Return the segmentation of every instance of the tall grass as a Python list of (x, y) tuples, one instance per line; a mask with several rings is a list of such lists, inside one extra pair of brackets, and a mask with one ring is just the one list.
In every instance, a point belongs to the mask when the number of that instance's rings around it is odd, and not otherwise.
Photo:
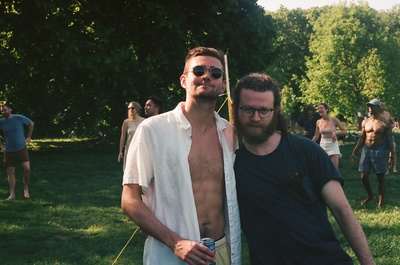
[[(122, 165), (116, 162), (118, 151), (116, 143), (108, 143), (86, 139), (72, 141), (60, 140), (44, 140), (34, 141), (30, 147), (32, 173), (30, 189), (31, 199), (23, 200), (22, 171), (17, 165), (17, 198), (11, 202), (4, 199), (8, 196), (8, 183), (5, 169), (0, 170), (0, 264), (20, 265), (31, 264), (43, 265), (52, 264), (112, 264), (137, 227), (122, 212), (120, 208)], [(386, 178), (387, 186), (385, 205), (381, 210), (376, 208), (376, 200), (363, 207), (359, 202), (367, 196), (362, 187), (356, 165), (351, 165), (348, 159), (354, 144), (347, 144), (341, 147), (343, 157), (340, 161), (340, 170), (345, 179), (344, 189), (351, 204), (365, 231), (377, 264), (387, 265), (400, 264), (400, 218), (399, 201), (400, 175), (389, 174)], [(119, 258), (116, 264), (142, 264), (143, 238), (138, 232)], [(353, 253), (344, 239), (331, 215), (330, 217), (339, 238), (348, 253), (356, 260)], [(243, 237), (243, 264), (248, 265), (247, 244)], [(371, 174), (371, 183), (375, 192), (377, 191), (377, 183), (375, 174)]]

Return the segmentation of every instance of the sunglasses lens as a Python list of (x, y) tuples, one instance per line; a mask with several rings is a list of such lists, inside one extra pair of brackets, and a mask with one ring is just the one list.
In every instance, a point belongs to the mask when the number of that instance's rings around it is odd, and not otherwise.
[[(193, 74), (198, 77), (200, 77), (204, 75), (207, 70), (204, 66), (195, 66), (193, 69)], [(219, 79), (223, 75), (223, 71), (221, 69), (217, 68), (211, 68), (210, 71), (211, 77), (214, 79)]]
[(205, 68), (202, 66), (195, 66), (193, 69), (193, 74), (198, 77), (203, 76), (205, 72)]
[(221, 69), (217, 68), (212, 68), (210, 71), (210, 73), (212, 77), (212, 78), (216, 79), (219, 79), (221, 77), (223, 73)]

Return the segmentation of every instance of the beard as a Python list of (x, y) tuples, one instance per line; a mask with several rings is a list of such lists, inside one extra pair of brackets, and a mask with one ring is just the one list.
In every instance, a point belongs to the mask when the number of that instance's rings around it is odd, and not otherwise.
[(251, 121), (245, 124), (241, 123), (235, 114), (234, 120), (237, 133), (239, 137), (243, 137), (245, 142), (254, 145), (261, 144), (267, 141), (276, 131), (277, 126), (278, 122), (278, 116), (274, 113), (270, 123), (266, 125), (252, 122)]

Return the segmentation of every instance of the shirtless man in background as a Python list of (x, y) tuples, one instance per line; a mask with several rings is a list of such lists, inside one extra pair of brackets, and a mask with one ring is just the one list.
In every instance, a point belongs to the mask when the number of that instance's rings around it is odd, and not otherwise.
[[(362, 122), (362, 130), (361, 135), (351, 155), (350, 160), (351, 164), (355, 162), (355, 157), (358, 150), (363, 147), (359, 165), (359, 170), (361, 173), (361, 179), (364, 187), (368, 193), (368, 197), (361, 202), (362, 206), (374, 199), (374, 197), (369, 180), (369, 173), (371, 170), (375, 170), (378, 180), (378, 186), (379, 194), (378, 205), (379, 209), (383, 205), (385, 190), (385, 182), (384, 177), (387, 169), (386, 160), (386, 148), (391, 152), (393, 151), (392, 136), (392, 126), (388, 121), (382, 118), (381, 101), (374, 99), (367, 103), (366, 103), (372, 116)], [(389, 166), (391, 166), (391, 161), (389, 158)], [(387, 144), (385, 144), (385, 137), (387, 140)]]
[[(143, 264), (161, 264), (166, 265), (201, 264), (206, 265), (215, 261), (218, 265), (241, 265), (241, 250), (240, 225), (233, 165), (237, 141), (233, 127), (229, 122), (221, 118), (214, 110), (218, 96), (226, 91), (226, 83), (223, 77), (224, 61), (224, 54), (216, 49), (204, 47), (197, 47), (188, 52), (183, 73), (180, 78), (181, 85), (186, 91), (186, 101), (179, 103), (175, 109), (143, 121), (133, 137), (129, 150), (126, 168), (124, 173), (121, 206), (124, 212), (148, 235), (144, 249)], [(201, 238), (215, 238), (215, 254), (209, 249), (199, 243)]]
[[(394, 174), (398, 174), (397, 167), (397, 162), (396, 145), (394, 136), (392, 133), (393, 154), (391, 151), (389, 154), (389, 160), (391, 160), (392, 168)], [(382, 112), (381, 116), (388, 121), (389, 121), (392, 126), (392, 129), (395, 128), (395, 122), (391, 114), (387, 111), (386, 110), (386, 102), (383, 100), (381, 100), (381, 106)], [(389, 171), (386, 172), (389, 173)]]

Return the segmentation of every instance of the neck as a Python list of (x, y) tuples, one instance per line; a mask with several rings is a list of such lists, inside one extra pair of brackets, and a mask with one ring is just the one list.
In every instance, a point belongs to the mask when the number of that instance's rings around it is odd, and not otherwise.
[(214, 112), (215, 102), (212, 103), (210, 102), (198, 104), (200, 102), (188, 101), (181, 104), (183, 113), (188, 120), (191, 124), (193, 128), (196, 128), (203, 131), (208, 129), (209, 127), (214, 126), (215, 122), (214, 117)]
[(138, 115), (134, 115), (130, 117), (130, 120), (134, 120), (133, 121), (137, 120), (140, 116)]
[(375, 119), (379, 119), (381, 116), (381, 114), (379, 113), (374, 113), (376, 114), (371, 114), (371, 117)]

